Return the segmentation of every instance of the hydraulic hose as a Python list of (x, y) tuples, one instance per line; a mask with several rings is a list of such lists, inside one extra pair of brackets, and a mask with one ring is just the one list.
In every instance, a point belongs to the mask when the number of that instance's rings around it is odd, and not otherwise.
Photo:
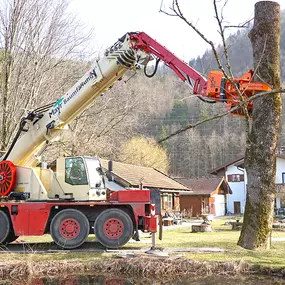
[(211, 104), (218, 103), (214, 100), (207, 99), (201, 96), (197, 96), (200, 100), (206, 103), (209, 103)]
[(158, 66), (160, 59), (161, 58), (157, 58), (156, 61), (155, 67), (153, 72), (151, 74), (147, 74), (146, 70), (147, 66), (145, 64), (144, 69), (144, 73), (146, 77), (150, 78), (154, 76), (156, 74)]
[(10, 146), (8, 150), (4, 156), (2, 160), (6, 160), (14, 147), (14, 146), (19, 138), (22, 132), (23, 131), (27, 131), (24, 129), (25, 123), (26, 125), (26, 120), (27, 118), (25, 117), (23, 118), (22, 118), (20, 122), (20, 126), (17, 132), (17, 133), (14, 138), (11, 145)]

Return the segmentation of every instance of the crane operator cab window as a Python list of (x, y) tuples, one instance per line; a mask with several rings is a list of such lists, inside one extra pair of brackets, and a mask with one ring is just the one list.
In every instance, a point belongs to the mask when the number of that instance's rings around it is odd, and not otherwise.
[(99, 160), (95, 158), (85, 158), (87, 169), (89, 176), (89, 180), (90, 188), (93, 189), (103, 188), (105, 187), (104, 178), (104, 174), (101, 167)]
[(65, 182), (72, 185), (86, 185), (88, 184), (86, 170), (84, 162), (82, 158), (77, 157), (75, 158), (67, 158), (65, 161), (65, 169), (66, 173), (65, 178)]

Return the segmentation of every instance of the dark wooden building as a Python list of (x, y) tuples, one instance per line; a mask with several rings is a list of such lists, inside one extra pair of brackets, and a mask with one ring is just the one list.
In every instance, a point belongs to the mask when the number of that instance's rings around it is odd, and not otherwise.
[(176, 180), (181, 183), (188, 187), (193, 192), (180, 192), (180, 209), (192, 214), (192, 216), (200, 216), (203, 214), (212, 214), (216, 216), (221, 216), (227, 214), (227, 195), (233, 194), (229, 186), (224, 177), (220, 177), (216, 178), (211, 178), (189, 179), (181, 178)]

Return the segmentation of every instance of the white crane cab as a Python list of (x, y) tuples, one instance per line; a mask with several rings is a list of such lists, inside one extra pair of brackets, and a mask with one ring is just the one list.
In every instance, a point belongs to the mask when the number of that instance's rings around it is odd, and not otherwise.
[[(64, 157), (57, 159), (56, 170), (56, 177), (60, 185), (64, 191), (65, 195), (69, 195), (69, 192), (75, 200), (87, 200), (102, 201), (106, 200), (106, 191), (103, 174), (100, 162), (98, 158), (86, 157)], [(52, 195), (56, 195), (58, 193), (52, 193)], [(58, 194), (61, 199), (60, 192)]]
[(57, 199), (62, 200), (87, 201), (106, 201), (106, 191), (102, 169), (98, 158), (86, 157), (81, 157), (62, 157), (57, 159), (55, 168), (51, 169), (35, 167), (35, 168), (17, 166), (17, 181), (14, 193), (18, 198), (21, 194), (26, 200), (53, 200)]

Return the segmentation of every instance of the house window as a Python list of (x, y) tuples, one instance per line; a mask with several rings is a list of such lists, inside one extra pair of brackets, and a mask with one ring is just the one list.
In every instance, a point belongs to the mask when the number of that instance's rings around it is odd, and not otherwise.
[(172, 209), (173, 205), (173, 195), (171, 194), (164, 193), (162, 198), (163, 202), (163, 208), (164, 210), (168, 209)]
[(282, 176), (282, 184), (285, 184), (285, 173), (283, 171)]
[(228, 175), (228, 182), (239, 182), (244, 181), (244, 175), (242, 174), (230, 174), (232, 175)]
[(171, 209), (172, 209), (173, 201), (173, 195), (172, 194), (168, 194), (168, 208)]

